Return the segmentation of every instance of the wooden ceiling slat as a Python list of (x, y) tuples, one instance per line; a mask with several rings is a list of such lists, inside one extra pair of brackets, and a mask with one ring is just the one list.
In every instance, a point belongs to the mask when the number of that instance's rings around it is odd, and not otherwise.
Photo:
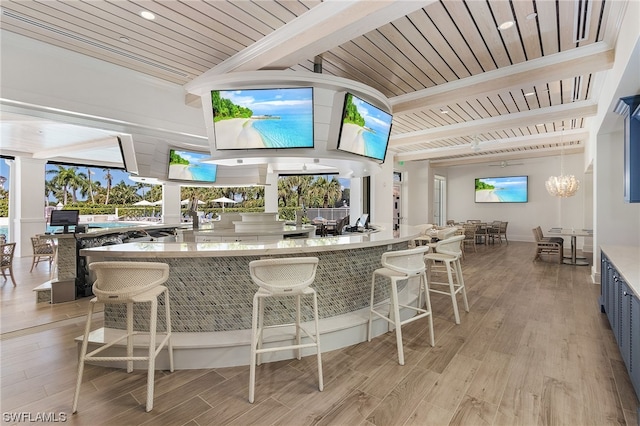
[(379, 32), (379, 31), (375, 30), (365, 35), (365, 37), (378, 47), (385, 55), (391, 58), (395, 63), (395, 71), (403, 74), (403, 78), (413, 89), (413, 91), (423, 89), (426, 87), (424, 82), (418, 80), (417, 77), (423, 76), (422, 71), (411, 61), (407, 58), (403, 52), (399, 50), (385, 37)]
[[(414, 67), (420, 70), (420, 74), (413, 74), (417, 79), (422, 82), (425, 88), (431, 87), (437, 84), (441, 84), (446, 82), (446, 80), (436, 72), (432, 65), (426, 61), (418, 53), (415, 46), (413, 46), (399, 30), (395, 25), (386, 25), (378, 29), (378, 31), (409, 58), (413, 63)], [(401, 26), (408, 25), (408, 23), (402, 23)]]
[(550, 55), (559, 52), (558, 39), (558, 32), (556, 8), (556, 2), (542, 0), (536, 2), (538, 24), (540, 28), (540, 33), (542, 41), (542, 51), (544, 56)]
[[(434, 70), (437, 75), (442, 77), (447, 81), (453, 81), (457, 79), (455, 75), (443, 58), (442, 58), (425, 37), (414, 25), (409, 19), (404, 18), (398, 21), (403, 21), (403, 25), (396, 27), (410, 43), (417, 50), (421, 57), (417, 57), (420, 59), (424, 58), (424, 62), (429, 64)], [(429, 74), (431, 79), (435, 80), (437, 76)], [(418, 66), (423, 66), (421, 62), (417, 62)]]
[[(222, 13), (217, 11), (216, 7), (219, 2), (209, 3), (205, 3), (198, 1), (183, 3), (166, 2), (179, 9), (179, 13), (189, 19), (189, 23), (188, 27), (184, 29), (192, 40), (199, 40), (211, 49), (219, 51), (228, 57), (235, 54), (251, 44), (257, 39), (246, 35), (252, 34), (256, 37), (260, 37), (253, 29), (249, 28), (242, 22), (236, 22)], [(235, 24), (236, 31), (232, 32)]]
[(283, 25), (283, 21), (276, 19), (270, 14), (252, 2), (248, 1), (238, 5), (237, 2), (221, 1), (207, 2), (198, 1), (196, 2), (185, 2), (209, 18), (229, 27), (245, 34), (251, 39), (256, 40), (261, 36), (269, 34)]
[(491, 116), (490, 115), (483, 104), (477, 99), (471, 99), (467, 101), (468, 107), (469, 108), (473, 110), (475, 115), (479, 118), (488, 118)]
[(481, 36), (489, 47), (489, 50), (495, 62), (498, 66), (500, 68), (511, 65), (507, 54), (499, 34), (495, 23), (491, 18), (491, 12), (486, 2), (480, 1), (467, 1), (465, 3), (469, 9), (472, 16), (476, 17), (475, 22)]
[[(512, 64), (522, 63), (526, 61), (522, 43), (520, 37), (519, 29), (517, 25), (513, 25), (511, 28), (499, 31), (500, 36), (501, 36), (506, 47)], [(503, 0), (489, 0), (489, 3), (498, 25), (507, 21), (516, 21), (511, 9), (511, 2), (507, 2)]]
[(527, 101), (521, 91), (511, 91), (510, 93), (516, 107), (517, 107), (518, 111), (526, 111), (530, 110), (529, 105)]
[[(93, 14), (91, 9), (85, 10), (73, 7), (84, 3), (52, 2), (39, 3), (32, 2), (24, 4), (35, 5), (39, 8), (38, 13), (33, 15), (39, 17), (41, 21), (47, 24), (70, 32), (118, 50), (130, 52), (137, 56), (159, 63), (168, 64), (172, 62), (171, 68), (188, 68), (198, 70), (199, 74), (211, 66), (205, 58), (205, 53), (192, 48), (183, 48), (175, 47), (144, 35), (137, 36), (138, 27), (129, 21), (122, 20), (122, 25), (115, 23), (106, 27), (102, 26), (108, 21), (98, 18)], [(121, 35), (129, 38), (129, 43), (125, 44), (118, 39)], [(177, 67), (176, 63), (180, 63), (183, 67)]]
[(312, 8), (320, 4), (322, 0), (312, 1), (314, 2), (309, 1), (287, 0), (278, 0), (277, 2), (284, 8), (290, 11), (293, 15), (298, 16), (308, 11)]
[(453, 20), (445, 8), (443, 3), (433, 3), (423, 10), (427, 12), (429, 20), (425, 20), (426, 25), (433, 26), (426, 34), (428, 38), (437, 41), (436, 49), (444, 56), (459, 58), (460, 64), (465, 66), (457, 73), (460, 78), (469, 75), (474, 75), (482, 73), (483, 69), (473, 51), (471, 51), (467, 41), (460, 31), (458, 22)]
[(58, 47), (76, 52), (100, 60), (105, 61), (131, 69), (163, 80), (182, 85), (188, 81), (188, 76), (182, 76), (142, 63), (138, 63), (134, 64), (129, 60), (111, 52), (105, 51), (96, 52), (96, 49), (88, 49), (86, 44), (55, 34), (52, 35), (50, 31), (43, 30), (20, 22), (16, 24), (4, 22), (2, 23), (3, 30), (14, 32)]
[(462, 38), (468, 43), (471, 49), (470, 54), (474, 55), (475, 59), (480, 65), (484, 72), (496, 69), (497, 67), (480, 34), (468, 11), (463, 2), (445, 2), (441, 4), (448, 11), (456, 25)]
[(522, 41), (526, 55), (527, 60), (529, 60), (541, 57), (542, 53), (537, 25), (537, 15), (531, 19), (526, 18), (529, 16), (533, 16), (534, 12), (533, 3), (526, 1), (515, 1), (511, 3), (515, 11), (515, 15), (522, 37)]
[[(448, 43), (448, 40), (444, 39), (442, 35), (434, 25), (432, 21), (424, 12), (424, 10), (419, 10), (407, 16), (423, 38), (423, 44), (428, 44), (443, 61), (440, 72), (445, 76), (449, 73), (453, 73), (454, 77), (448, 77), (448, 81), (461, 78), (467, 77), (471, 75), (469, 71), (464, 65), (456, 53)], [(462, 48), (462, 46), (456, 45), (457, 48)], [(446, 19), (449, 19), (447, 15)]]
[[(376, 78), (388, 79), (390, 82), (401, 90), (400, 94), (410, 93), (416, 90), (417, 82), (399, 66), (397, 62), (386, 51), (370, 41), (367, 36), (361, 36), (352, 41), (354, 47), (357, 46), (361, 50), (355, 50), (356, 54), (355, 56), (368, 66), (373, 75), (380, 76)], [(407, 80), (414, 82), (413, 87)], [(351, 48), (347, 51), (351, 52)]]
[(491, 116), (493, 117), (501, 115), (509, 114), (511, 112), (507, 108), (502, 99), (498, 95), (498, 93), (490, 95), (486, 98), (488, 103), (493, 107), (493, 109), (497, 111), (497, 114)]
[[(266, 2), (261, 2), (250, 3), (258, 7), (254, 11), (249, 10), (249, 12), (254, 14), (254, 16), (259, 17), (261, 21), (267, 23), (275, 29), (296, 18), (298, 15), (291, 12), (292, 11), (279, 1)], [(257, 9), (262, 8), (262, 13)], [(261, 19), (265, 17), (270, 19)]]
[[(333, 49), (329, 52), (323, 54), (323, 58), (329, 57), (334, 62), (337, 60), (343, 63), (344, 65), (352, 68), (360, 74), (359, 79), (363, 79), (370, 82), (371, 87), (384, 88), (383, 90), (379, 89), (387, 96), (396, 96), (407, 92), (396, 87), (395, 83), (386, 78), (383, 73), (379, 73), (373, 63), (373, 59), (356, 44), (353, 42), (348, 42), (336, 49)], [(356, 59), (366, 66), (354, 68), (352, 64), (349, 63)]]
[(574, 1), (560, 1), (559, 5), (560, 25), (559, 29), (560, 35), (560, 50), (564, 51), (572, 49), (576, 47), (574, 21), (575, 14), (576, 10)]

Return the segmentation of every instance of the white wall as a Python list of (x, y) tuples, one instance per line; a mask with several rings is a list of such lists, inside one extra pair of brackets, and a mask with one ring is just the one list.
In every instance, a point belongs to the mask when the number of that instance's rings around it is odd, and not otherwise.
[[(597, 194), (596, 211), (596, 243), (598, 247), (602, 245), (619, 245), (640, 246), (640, 203), (625, 203), (623, 193), (623, 183), (624, 135), (622, 131), (598, 136), (596, 171), (596, 190)], [(599, 250), (596, 250), (597, 258), (599, 265)]]
[[(524, 163), (507, 167), (490, 167), (488, 163), (449, 167), (447, 171), (447, 219), (453, 219), (457, 221), (465, 221), (469, 219), (477, 219), (489, 222), (496, 220), (509, 222), (507, 234), (510, 241), (533, 241), (532, 228), (540, 225), (544, 232), (552, 227), (560, 227), (581, 229), (591, 224), (584, 224), (584, 213), (585, 191), (581, 188), (574, 197), (563, 199), (550, 196), (545, 187), (545, 182), (549, 176), (560, 174), (561, 162), (560, 156), (517, 161), (513, 163)], [(475, 178), (507, 176), (528, 175), (529, 201), (526, 203), (506, 203), (502, 204), (482, 203), (475, 203)], [(582, 183), (584, 179), (582, 154), (564, 155), (564, 174), (574, 174)], [(578, 241), (578, 246), (581, 247), (583, 241)]]

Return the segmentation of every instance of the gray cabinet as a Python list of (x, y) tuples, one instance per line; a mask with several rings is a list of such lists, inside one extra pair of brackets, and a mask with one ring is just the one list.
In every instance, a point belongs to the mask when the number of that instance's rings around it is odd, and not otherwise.
[(602, 252), (601, 275), (601, 309), (606, 313), (631, 380), (637, 395), (640, 395), (640, 300), (628, 284), (624, 280), (608, 257)]

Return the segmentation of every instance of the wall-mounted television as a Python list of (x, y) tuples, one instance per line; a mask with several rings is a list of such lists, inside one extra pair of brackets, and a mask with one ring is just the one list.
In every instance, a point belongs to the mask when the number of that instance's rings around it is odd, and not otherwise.
[(528, 176), (507, 176), (503, 177), (493, 177), (475, 178), (475, 203), (524, 203), (528, 202)]
[(297, 88), (250, 89), (232, 90), (215, 90), (211, 91), (215, 140), (215, 148), (219, 150), (254, 149), (314, 148), (313, 88), (309, 87)]
[(216, 181), (217, 169), (217, 165), (203, 162), (211, 157), (210, 153), (199, 152), (186, 150), (174, 149), (170, 149), (168, 167), (168, 179), (173, 180), (178, 180), (194, 182), (207, 182), (212, 183)]
[(344, 102), (341, 126), (337, 146), (339, 150), (359, 155), (383, 162), (385, 158), (392, 125), (392, 115), (352, 94), (347, 92)]
[(72, 226), (78, 225), (79, 219), (79, 210), (52, 210), (50, 216), (49, 225), (53, 227), (58, 226), (63, 226), (63, 233), (69, 233), (69, 227)]

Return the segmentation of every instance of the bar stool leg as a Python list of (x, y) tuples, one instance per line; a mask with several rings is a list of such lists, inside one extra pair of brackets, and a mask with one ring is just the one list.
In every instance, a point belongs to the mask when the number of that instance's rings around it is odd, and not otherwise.
[[(434, 339), (433, 315), (431, 307), (428, 284), (426, 272), (423, 272), (420, 277), (422, 290), (421, 288), (420, 292), (424, 291), (425, 297), (425, 307), (429, 314), (428, 318), (429, 322), (430, 342), (432, 348), (435, 344)], [(422, 305), (418, 306), (421, 307)]]
[(258, 336), (258, 322), (259, 308), (258, 306), (260, 303), (258, 295), (256, 293), (253, 300), (252, 328), (251, 343), (250, 379), (249, 394), (249, 402), (254, 403), (255, 380), (257, 355), (256, 353)]
[[(126, 307), (127, 311), (127, 357), (133, 357), (133, 302), (128, 302)], [(127, 362), (127, 373), (131, 373), (133, 370), (133, 361), (129, 360)]]
[(168, 336), (168, 346), (169, 356), (170, 372), (174, 372), (174, 367), (173, 350), (171, 322), (169, 302), (169, 294), (168, 290), (165, 290), (165, 309), (166, 327), (166, 331)]
[(149, 332), (150, 333), (149, 340), (148, 356), (147, 391), (146, 411), (149, 412), (152, 410), (153, 406), (154, 381), (155, 369), (156, 334), (157, 328), (157, 319), (158, 303), (156, 297), (151, 303), (151, 312)]
[[(257, 337), (257, 344), (256, 346), (257, 350), (262, 349), (263, 339), (264, 315), (264, 307), (265, 299), (259, 296), (258, 301), (258, 314)], [(257, 352), (257, 365), (261, 365), (262, 354)]]
[(466, 312), (469, 312), (469, 306), (467, 297), (466, 292), (466, 285), (465, 287), (462, 271), (460, 259), (458, 259), (455, 261), (457, 280), (458, 284), (461, 288), (461, 291), (463, 298), (464, 307)]
[[(460, 320), (455, 290), (453, 278), (452, 273), (452, 266), (449, 260), (445, 261), (447, 272), (449, 284), (450, 294), (452, 301), (454, 311), (455, 321), (456, 324), (460, 324)], [(457, 276), (457, 270), (456, 273)]]
[(373, 309), (375, 286), (375, 274), (372, 274), (371, 289), (370, 302), (369, 319), (368, 326), (367, 339), (370, 343), (371, 340), (372, 332), (372, 323)]
[(89, 336), (91, 325), (92, 316), (94, 309), (95, 302), (91, 301), (89, 305), (89, 309), (87, 317), (81, 350), (78, 360), (78, 365), (77, 380), (72, 409), (73, 414), (77, 413), (77, 409), (84, 368), (85, 358), (87, 352)]
[[(297, 345), (301, 345), (301, 336), (300, 329), (301, 315), (300, 311), (301, 307), (301, 296), (297, 294), (296, 299), (296, 341)], [(301, 348), (297, 348), (297, 359), (300, 360), (301, 358)]]
[(315, 291), (313, 294), (314, 315), (316, 332), (315, 334), (317, 355), (317, 359), (319, 380), (319, 391), (323, 391), (323, 381), (322, 364), (321, 357), (320, 338), (319, 323), (318, 308), (317, 295)]
[(390, 311), (393, 312), (393, 318), (396, 334), (397, 345), (399, 364), (404, 366), (404, 358), (401, 327), (401, 322), (399, 310), (397, 288), (397, 283), (395, 279), (391, 279), (391, 304)]

